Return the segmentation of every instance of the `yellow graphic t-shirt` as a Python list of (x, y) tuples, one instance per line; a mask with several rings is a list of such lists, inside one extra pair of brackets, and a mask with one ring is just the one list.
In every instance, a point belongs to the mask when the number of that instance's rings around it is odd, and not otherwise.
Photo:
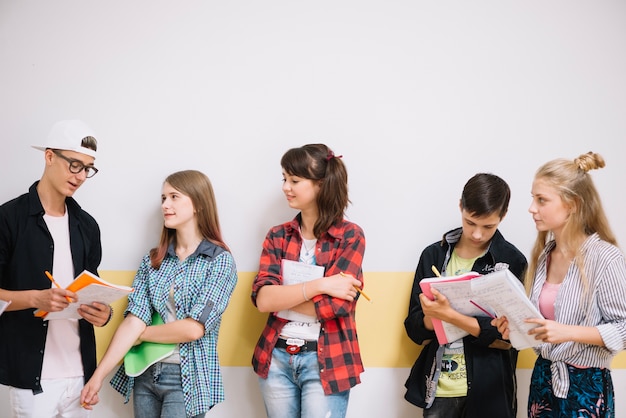
[[(466, 365), (463, 347), (463, 339), (445, 345), (442, 360), (440, 376), (437, 383), (436, 397), (461, 397), (467, 395), (467, 374)], [(475, 261), (478, 257), (470, 259), (460, 258), (454, 249), (451, 258), (447, 266), (446, 271), (448, 276), (464, 274), (471, 271)]]
[(446, 345), (442, 359), (441, 369), (441, 373), (438, 381), (436, 393), (436, 397), (459, 397), (467, 395), (467, 375), (465, 359), (463, 352), (463, 343), (460, 339), (459, 341), (452, 343)]

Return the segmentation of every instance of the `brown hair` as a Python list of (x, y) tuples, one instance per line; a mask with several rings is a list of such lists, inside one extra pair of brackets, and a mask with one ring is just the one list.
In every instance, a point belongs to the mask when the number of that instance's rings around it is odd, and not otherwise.
[(316, 221), (313, 230), (314, 236), (318, 238), (329, 229), (332, 224), (343, 219), (345, 210), (350, 202), (348, 196), (348, 177), (346, 168), (340, 156), (336, 156), (330, 148), (323, 144), (308, 144), (301, 147), (288, 150), (281, 159), (281, 166), (288, 174), (319, 182), (320, 188), (317, 198), (319, 217)]
[[(229, 250), (222, 237), (214, 192), (209, 178), (204, 174), (195, 170), (186, 170), (173, 173), (166, 178), (164, 182), (168, 184), (186, 196), (190, 197), (194, 209), (199, 230), (203, 238), (227, 250)], [(164, 224), (161, 234), (160, 240), (158, 246), (150, 251), (151, 266), (157, 270), (160, 266), (166, 254), (169, 245), (175, 241), (176, 231), (172, 229), (168, 228)]]
[(81, 147), (90, 149), (94, 151), (97, 151), (97, 139), (92, 136), (87, 136), (82, 139), (81, 143)]
[(485, 217), (497, 213), (501, 220), (506, 214), (508, 209), (511, 193), (508, 184), (501, 178), (493, 174), (487, 173), (478, 173), (468, 180), (463, 189), (461, 200), (461, 207), (473, 216), (480, 217)]

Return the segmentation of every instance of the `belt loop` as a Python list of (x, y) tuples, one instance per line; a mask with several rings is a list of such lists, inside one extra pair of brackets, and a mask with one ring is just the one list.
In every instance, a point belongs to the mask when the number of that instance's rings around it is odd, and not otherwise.
[(162, 370), (162, 363), (160, 362), (156, 362), (153, 369), (153, 383), (158, 383)]

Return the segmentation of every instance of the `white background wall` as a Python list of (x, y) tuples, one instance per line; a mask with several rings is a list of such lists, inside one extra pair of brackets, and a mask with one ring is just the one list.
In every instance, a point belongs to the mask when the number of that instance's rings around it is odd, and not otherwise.
[[(0, 179), (0, 202), (21, 194), (42, 172), (42, 155), (28, 146), (42, 141), (55, 120), (78, 117), (86, 121), (98, 132), (99, 150), (96, 165), (102, 171), (75, 195), (102, 226), (104, 254), (101, 270), (132, 270), (158, 237), (160, 184), (166, 175), (179, 169), (198, 168), (211, 177), (216, 191), (224, 233), (242, 272), (257, 269), (260, 244), (268, 228), (293, 216), (282, 198), (279, 160), (286, 148), (322, 141), (344, 156), (350, 175), (351, 206), (347, 215), (364, 228), (368, 241), (364, 267), (365, 271), (412, 271), (422, 248), (459, 223), (457, 204), (463, 183), (477, 171), (491, 171), (507, 179), (513, 191), (510, 212), (501, 228), (506, 237), (528, 253), (536, 232), (527, 210), (533, 173), (540, 164), (557, 157), (573, 158), (592, 149), (606, 157), (607, 167), (592, 173), (619, 241), (626, 242), (625, 202), (622, 183), (626, 175), (626, 3), (622, 1), (424, 1), (420, 0), (278, 1), (233, 0), (229, 2), (141, 0), (129, 2), (0, 0)], [(350, 416), (376, 416), (356, 399), (378, 399), (390, 416), (413, 416), (419, 410), (401, 403), (405, 370), (383, 370), (371, 373), (354, 393)], [(228, 370), (230, 402), (215, 409), (213, 416), (249, 416), (241, 411), (260, 408), (260, 397), (238, 398), (242, 370)], [(118, 413), (100, 410), (97, 416), (114, 416)]]

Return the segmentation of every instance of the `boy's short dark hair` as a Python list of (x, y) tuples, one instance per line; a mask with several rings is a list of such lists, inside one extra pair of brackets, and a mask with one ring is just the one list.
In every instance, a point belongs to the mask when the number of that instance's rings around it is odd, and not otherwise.
[(474, 216), (479, 217), (488, 216), (492, 214), (497, 213), (501, 219), (506, 215), (510, 199), (510, 189), (508, 185), (502, 178), (490, 173), (478, 173), (468, 180), (463, 189), (461, 200), (461, 207)]

